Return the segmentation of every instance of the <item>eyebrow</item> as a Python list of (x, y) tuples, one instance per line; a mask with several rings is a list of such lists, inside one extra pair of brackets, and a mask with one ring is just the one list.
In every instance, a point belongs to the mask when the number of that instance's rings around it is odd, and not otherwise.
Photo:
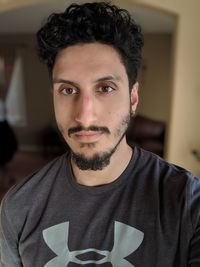
[(118, 75), (109, 75), (98, 79), (94, 81), (94, 83), (102, 81), (115, 80), (113, 81), (117, 80), (115, 81), (121, 81), (122, 80), (120, 76)]
[(53, 79), (52, 83), (53, 81), (53, 84), (62, 83), (67, 83), (72, 85), (76, 87), (79, 85), (75, 82), (69, 80), (63, 79)]
[[(120, 81), (122, 80), (120, 76), (118, 75), (107, 75), (109, 76), (105, 76), (97, 79), (92, 82), (95, 83), (105, 81), (110, 81), (108, 80), (115, 81)], [(60, 83), (68, 83), (74, 86), (78, 86), (78, 84), (77, 83), (73, 81), (60, 78), (57, 79), (56, 77), (54, 80), (53, 78), (53, 84)]]

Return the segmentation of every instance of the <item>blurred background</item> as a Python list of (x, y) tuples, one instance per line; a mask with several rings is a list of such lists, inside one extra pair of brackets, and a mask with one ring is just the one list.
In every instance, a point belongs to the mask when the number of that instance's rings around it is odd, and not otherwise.
[[(146, 149), (156, 153), (167, 160), (190, 170), (200, 177), (200, 129), (199, 118), (200, 112), (199, 108), (200, 92), (200, 39), (199, 18), (200, 2), (196, 0), (191, 1), (183, 0), (166, 1), (162, 0), (133, 0), (131, 1), (112, 1), (129, 10), (133, 15), (136, 21), (143, 27), (145, 45), (143, 52), (143, 62), (139, 77), (140, 87), (140, 101), (135, 120), (128, 129), (127, 137), (129, 144), (137, 144)], [(50, 13), (63, 11), (73, 1), (61, 0), (56, 1), (50, 0), (37, 1), (29, 0), (24, 1), (14, 0), (0, 0), (0, 198), (14, 184), (30, 173), (36, 170), (67, 149), (57, 131), (53, 111), (52, 96), (50, 90), (51, 86), (46, 66), (40, 63), (37, 56), (35, 34)]]

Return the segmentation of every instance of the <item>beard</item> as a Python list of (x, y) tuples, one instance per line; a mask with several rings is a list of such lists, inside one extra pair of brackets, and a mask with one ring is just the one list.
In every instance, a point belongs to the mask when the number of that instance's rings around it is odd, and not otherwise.
[[(106, 152), (97, 153), (91, 158), (87, 158), (82, 154), (75, 153), (71, 150), (72, 159), (77, 166), (80, 170), (91, 170), (93, 171), (102, 170), (107, 166), (110, 164), (110, 160), (112, 156), (115, 152), (125, 135), (130, 122), (131, 117), (131, 113), (129, 111), (129, 114), (124, 117), (121, 121), (119, 126), (117, 128), (114, 133), (114, 136), (117, 140), (116, 144)], [(92, 146), (92, 144), (88, 144), (88, 146)]]

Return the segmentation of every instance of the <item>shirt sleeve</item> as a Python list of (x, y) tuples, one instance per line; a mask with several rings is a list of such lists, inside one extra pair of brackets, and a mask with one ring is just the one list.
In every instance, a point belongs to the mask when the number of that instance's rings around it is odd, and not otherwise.
[(20, 259), (18, 248), (17, 239), (12, 228), (11, 222), (10, 222), (8, 214), (6, 212), (6, 205), (3, 201), (1, 204), (0, 213), (0, 267), (21, 267), (23, 266)]
[(193, 181), (190, 192), (191, 192), (190, 196), (191, 196), (190, 200), (191, 200), (190, 204), (191, 210), (191, 220), (193, 231), (193, 235), (191, 239), (190, 246), (189, 255), (189, 259), (188, 266), (191, 267), (199, 267), (200, 265), (200, 179), (196, 178)]

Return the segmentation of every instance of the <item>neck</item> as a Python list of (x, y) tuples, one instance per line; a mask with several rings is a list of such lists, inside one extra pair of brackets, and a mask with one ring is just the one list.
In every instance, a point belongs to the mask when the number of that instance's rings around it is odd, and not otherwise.
[(127, 166), (131, 158), (132, 154), (132, 148), (126, 143), (126, 139), (124, 138), (121, 142), (112, 156), (110, 160), (110, 164), (107, 166), (102, 170), (96, 171), (92, 171), (90, 170), (86, 171), (80, 170), (74, 162), (75, 161), (71, 160), (71, 163), (74, 176), (78, 184), (84, 185), (87, 186), (99, 186), (101, 185), (110, 183), (114, 181), (120, 176)]

